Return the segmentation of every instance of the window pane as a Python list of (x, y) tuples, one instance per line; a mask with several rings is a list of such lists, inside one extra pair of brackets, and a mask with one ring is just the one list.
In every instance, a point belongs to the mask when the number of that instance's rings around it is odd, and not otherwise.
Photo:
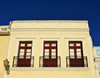
[(56, 44), (54, 43), (50, 46), (56, 46)]
[(25, 44), (23, 43), (21, 43), (21, 46), (25, 46)]
[(70, 49), (70, 52), (74, 52), (74, 49)]
[(49, 56), (45, 56), (45, 59), (49, 59)]
[(25, 57), (23, 56), (19, 56), (20, 59), (23, 59)]
[(80, 46), (80, 43), (76, 43), (76, 46)]
[(72, 59), (76, 58), (74, 56), (70, 56), (71, 60)]
[(49, 52), (49, 49), (45, 49), (45, 52)]
[(31, 49), (27, 49), (27, 52), (31, 52)]
[(52, 56), (56, 56), (56, 53), (52, 53)]
[(25, 50), (24, 49), (20, 49), (20, 52), (24, 52)]
[(74, 52), (70, 52), (70, 56), (74, 56)]
[(81, 56), (81, 52), (77, 52), (77, 56)]
[(55, 59), (57, 57), (55, 56), (51, 56), (52, 59)]
[(24, 52), (20, 52), (20, 56), (24, 56)]
[(49, 56), (49, 52), (46, 53), (45, 51), (45, 56)]
[(33, 45), (31, 44), (27, 44), (27, 47), (31, 47)]
[(72, 43), (70, 43), (70, 46), (74, 46), (74, 44)]
[(48, 47), (49, 45), (50, 44), (45, 44), (45, 47)]
[(25, 54), (28, 56), (29, 56), (32, 54), (30, 53)]
[(81, 56), (77, 56), (77, 58), (81, 58)]
[(76, 49), (77, 52), (82, 50), (80, 49)]
[(30, 56), (27, 56), (26, 59), (30, 59)]
[(53, 49), (50, 51), (55, 52), (56, 52), (56, 49)]

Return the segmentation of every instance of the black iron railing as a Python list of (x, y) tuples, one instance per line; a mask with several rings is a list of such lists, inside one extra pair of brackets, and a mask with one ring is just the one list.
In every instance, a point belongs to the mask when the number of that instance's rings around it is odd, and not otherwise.
[(11, 66), (16, 67), (33, 67), (34, 65), (34, 56), (14, 56), (13, 59), (13, 65)]
[(61, 67), (61, 57), (59, 56), (40, 56), (39, 59), (39, 67)]
[(84, 57), (80, 56), (67, 56), (66, 59), (66, 66), (69, 67), (88, 67), (88, 63), (87, 56), (82, 56)]

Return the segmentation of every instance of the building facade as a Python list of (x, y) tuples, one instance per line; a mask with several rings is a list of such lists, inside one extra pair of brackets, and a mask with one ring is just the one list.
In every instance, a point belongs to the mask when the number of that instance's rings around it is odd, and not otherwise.
[(94, 48), (93, 46), (94, 56), (93, 54), (94, 58), (95, 66), (97, 78), (100, 78), (100, 47), (95, 46)]
[(8, 49), (9, 39), (10, 30), (9, 26), (0, 26), (0, 78), (3, 78), (4, 74), (4, 71), (3, 60), (6, 59)]
[(10, 36), (7, 58), (9, 60), (10, 64), (10, 73), (8, 74), (4, 73), (4, 78), (97, 78), (97, 77), (94, 59), (94, 54), (92, 41), (89, 31), (88, 21), (65, 21), (61, 20), (39, 21), (35, 20), (37, 21), (12, 21), (10, 24)]

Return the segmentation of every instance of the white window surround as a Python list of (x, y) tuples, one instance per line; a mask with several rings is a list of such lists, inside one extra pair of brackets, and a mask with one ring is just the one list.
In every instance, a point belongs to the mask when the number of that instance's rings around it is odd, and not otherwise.
[(56, 56), (59, 56), (59, 44), (60, 46), (59, 41), (60, 37), (59, 40), (57, 36), (57, 39), (56, 39), (52, 37), (52, 40), (50, 37), (50, 39), (46, 37), (45, 40), (43, 36), (43, 38), (39, 38), (42, 39), (42, 47), (41, 56), (43, 56), (43, 50), (44, 46), (43, 48), (44, 42), (45, 41), (57, 41), (57, 53), (58, 55)]
[(18, 38), (17, 36), (16, 40), (17, 38), (17, 46), (15, 56), (18, 56), (19, 42), (22, 41), (32, 41), (32, 57), (34, 54), (33, 55), (34, 52), (34, 48), (35, 38), (31, 39), (26, 38), (28, 39), (26, 39), (22, 37)]
[(67, 47), (66, 45), (67, 49), (66, 47), (67, 51), (67, 54), (65, 55), (69, 56), (69, 45), (68, 47), (69, 41), (82, 41), (83, 54), (83, 56), (86, 56), (85, 49), (85, 44), (84, 39), (86, 38), (81, 37), (83, 38), (75, 38), (77, 37), (70, 39), (72, 38), (67, 37), (69, 38), (66, 37), (67, 43)]

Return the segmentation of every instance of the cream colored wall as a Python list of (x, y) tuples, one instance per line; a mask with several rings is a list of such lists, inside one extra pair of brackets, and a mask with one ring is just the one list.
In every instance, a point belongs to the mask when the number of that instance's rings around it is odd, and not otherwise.
[(8, 46), (9, 40), (9, 36), (0, 36), (0, 78), (3, 78), (4, 74), (4, 69), (3, 60), (5, 60), (7, 55)]
[[(67, 68), (66, 71), (43, 71), (41, 72), (40, 69), (36, 69), (35, 71), (37, 72), (31, 71), (32, 74), (28, 74), (27, 73), (28, 69), (27, 71), (12, 71), (11, 69), (10, 75), (6, 78), (12, 78), (10, 77), (14, 78), (12, 77), (17, 75), (14, 75), (19, 72), (20, 72), (20, 75), (16, 76), (18, 77), (22, 76), (27, 78), (28, 76), (29, 75), (30, 75), (30, 78), (33, 77), (39, 78), (42, 77), (40, 78), (44, 77), (48, 77), (48, 74), (51, 75), (49, 74), (53, 75), (49, 77), (52, 77), (54, 74), (54, 78), (55, 78), (57, 74), (59, 76), (60, 73), (60, 78), (66, 77), (73, 78), (77, 77), (78, 78), (78, 77), (82, 78), (86, 77), (84, 78), (92, 78), (91, 75), (92, 77), (90, 62), (89, 50), (88, 47), (89, 49), (88, 44), (87, 37), (83, 35), (83, 36), (81, 35), (82, 36), (77, 35), (73, 35), (73, 37), (81, 37), (83, 38), (84, 36), (84, 41), (85, 45), (84, 44), (85, 50), (85, 56), (87, 56), (88, 60), (88, 66), (89, 70), (84, 71), (84, 67), (83, 70), (78, 71), (78, 69), (76, 69), (76, 72), (74, 69), (69, 71), (68, 70)], [(34, 58), (35, 56), (34, 61), (34, 67), (32, 68), (38, 68), (39, 66), (39, 56), (42, 56), (41, 53), (42, 48), (40, 47), (44, 47), (42, 45), (42, 39), (39, 38), (42, 37), (48, 37), (47, 35), (29, 35), (31, 36), (27, 35), (23, 35), (21, 36), (20, 34), (20, 37), (28, 37), (26, 38), (31, 37), (36, 37), (34, 44)], [(60, 37), (59, 42), (59, 56), (61, 56), (61, 68), (66, 68), (66, 56), (68, 56), (67, 53), (67, 48), (66, 50), (67, 44), (67, 42), (65, 38), (66, 37), (68, 36), (69, 38), (70, 35), (48, 35), (52, 37), (52, 36), (56, 37)], [(13, 39), (12, 38), (12, 43), (11, 47), (12, 46), (10, 54), (10, 59), (9, 59), (11, 63), (10, 64), (12, 68), (13, 59), (13, 55), (14, 57), (16, 53), (17, 41), (16, 37), (19, 37), (19, 35), (13, 35), (12, 37)], [(49, 73), (44, 75), (46, 76), (43, 75), (45, 73), (47, 72)], [(36, 76), (32, 75), (34, 74), (38, 74)], [(74, 73), (73, 74), (73, 75), (70, 74)], [(42, 74), (40, 73), (44, 73)], [(24, 75), (25, 73), (25, 77)], [(65, 73), (62, 73), (63, 72)]]
[[(65, 24), (67, 25), (62, 26), (62, 22), (61, 20), (60, 22), (60, 25), (57, 24), (59, 23), (57, 20), (58, 23), (53, 24), (50, 21), (48, 24), (40, 25), (41, 24), (35, 21), (37, 23), (34, 25), (28, 24), (27, 23), (28, 22), (28, 23), (32, 22), (31, 20), (30, 22), (26, 21), (26, 23), (25, 22), (16, 21), (12, 23), (11, 36), (12, 38), (10, 46), (11, 46), (10, 51), (9, 61), (11, 62), (10, 65), (11, 68), (10, 73), (11, 74), (7, 75), (7, 78), (68, 78), (96, 78), (94, 64), (93, 59), (91, 55), (92, 51), (92, 41), (89, 35), (89, 31), (87, 22), (78, 22), (78, 23), (74, 21), (75, 22), (70, 21), (72, 22)], [(34, 59), (34, 67), (30, 68), (19, 68), (19, 70), (16, 68), (12, 67), (13, 59), (13, 58), (16, 54), (17, 48), (18, 50), (17, 45), (18, 39), (34, 39), (34, 45), (33, 49)], [(59, 56), (61, 56), (61, 67), (53, 68), (40, 68), (39, 65), (39, 56), (42, 56), (42, 50), (43, 46), (42, 41), (43, 39), (52, 39), (50, 40), (54, 39), (59, 41)], [(84, 56), (87, 56), (88, 62), (88, 66), (87, 68), (83, 67), (72, 68), (70, 67), (66, 67), (66, 56), (70, 56), (66, 53), (68, 53), (67, 46), (67, 40), (71, 40), (69, 39), (78, 40), (82, 40), (84, 44)], [(58, 29), (53, 29), (53, 26), (51, 25), (56, 25), (56, 24), (59, 26)], [(41, 26), (45, 26), (47, 25), (47, 28), (51, 26), (51, 29), (41, 28)], [(31, 28), (31, 26), (36, 26), (37, 28), (32, 29), (28, 29), (28, 25), (29, 25), (29, 28)], [(21, 27), (23, 28), (25, 25), (25, 27), (24, 29), (21, 29)], [(71, 25), (71, 27), (67, 27)], [(66, 23), (67, 22), (63, 22), (64, 23)], [(66, 28), (63, 28), (64, 27)]]

